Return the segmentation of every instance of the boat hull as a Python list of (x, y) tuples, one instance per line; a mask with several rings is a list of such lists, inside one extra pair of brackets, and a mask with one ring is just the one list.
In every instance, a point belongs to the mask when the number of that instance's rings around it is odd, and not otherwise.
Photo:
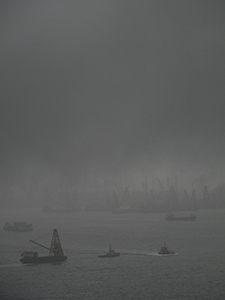
[(113, 254), (100, 255), (97, 257), (102, 258), (107, 258), (116, 257), (120, 255), (120, 254), (121, 253), (117, 252)]
[(24, 263), (22, 264), (27, 264), (31, 263), (35, 264), (44, 263), (52, 263), (64, 261), (67, 259), (67, 256), (47, 256), (43, 257), (24, 257), (20, 259), (20, 262)]
[(158, 254), (163, 255), (171, 255), (176, 253), (174, 252), (169, 252), (171, 251), (165, 252), (163, 252), (159, 251)]
[(22, 229), (8, 228), (2, 228), (6, 231), (11, 232), (29, 232), (34, 230), (32, 229)]
[(169, 215), (165, 218), (167, 222), (168, 221), (194, 221), (196, 220), (196, 216), (193, 214), (189, 215), (191, 216), (183, 216), (177, 217), (173, 215)]
[(173, 217), (167, 217), (166, 220), (169, 221), (195, 221), (196, 219), (196, 217), (177, 217), (171, 218)]

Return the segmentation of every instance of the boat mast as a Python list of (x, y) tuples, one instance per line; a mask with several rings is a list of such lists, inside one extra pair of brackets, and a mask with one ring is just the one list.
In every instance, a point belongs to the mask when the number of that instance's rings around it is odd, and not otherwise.
[(63, 256), (63, 251), (59, 237), (57, 229), (54, 229), (51, 243), (49, 254), (49, 256), (53, 254), (56, 255)]
[(32, 240), (29, 241), (39, 246), (48, 250), (49, 250), (49, 256), (52, 255), (59, 256), (63, 256), (63, 252), (60, 241), (57, 229), (54, 229), (52, 239), (50, 248), (43, 245)]
[(52, 250), (51, 249), (47, 247), (32, 240), (28, 240), (31, 242), (46, 249), (48, 250)]

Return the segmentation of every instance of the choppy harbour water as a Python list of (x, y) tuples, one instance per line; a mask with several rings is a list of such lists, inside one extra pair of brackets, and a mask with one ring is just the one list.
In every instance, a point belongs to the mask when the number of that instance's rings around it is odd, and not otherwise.
[[(41, 209), (16, 209), (10, 210), (2, 209), (0, 213), (0, 299), (8, 300), (69, 299), (181, 299), (225, 299), (225, 269), (224, 240), (225, 218), (224, 211), (218, 210), (208, 210), (196, 212), (197, 220), (193, 222), (165, 222), (165, 214), (122, 214), (118, 215), (107, 212), (80, 212), (68, 214), (48, 214), (42, 213)], [(68, 258), (66, 262), (54, 264), (24, 265), (19, 262), (21, 253), (26, 250), (36, 250), (41, 255), (46, 255), (48, 251), (29, 243), (29, 239), (34, 239), (45, 245), (49, 245), (53, 228), (58, 229), (64, 251)], [(34, 232), (20, 233), (6, 232), (2, 229), (6, 221), (27, 221), (33, 224)], [(118, 257), (109, 259), (105, 258), (98, 258), (98, 254), (105, 254), (108, 250), (109, 243), (111, 243), (114, 249), (122, 254)], [(165, 241), (169, 249), (175, 251), (176, 255), (160, 256), (156, 253)]]

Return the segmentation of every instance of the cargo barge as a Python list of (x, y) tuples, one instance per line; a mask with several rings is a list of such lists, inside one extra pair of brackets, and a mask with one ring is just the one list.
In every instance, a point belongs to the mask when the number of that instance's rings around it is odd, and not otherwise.
[(22, 258), (20, 260), (23, 264), (27, 264), (31, 263), (33, 264), (46, 263), (52, 263), (64, 261), (68, 258), (64, 255), (63, 251), (59, 237), (57, 229), (54, 229), (53, 232), (50, 248), (40, 244), (32, 240), (30, 240), (30, 242), (48, 250), (49, 250), (49, 255), (40, 257), (38, 256), (38, 252), (30, 252), (26, 251), (21, 254)]

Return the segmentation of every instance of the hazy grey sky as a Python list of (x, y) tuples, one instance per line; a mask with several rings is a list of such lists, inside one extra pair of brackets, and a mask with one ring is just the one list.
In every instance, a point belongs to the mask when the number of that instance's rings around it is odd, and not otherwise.
[(7, 177), (13, 178), (24, 172), (24, 166), (31, 164), (34, 171), (44, 169), (53, 172), (64, 172), (71, 176), (78, 176), (91, 170), (107, 175), (121, 168), (125, 169), (140, 168), (147, 165), (161, 168), (167, 164), (192, 169), (208, 168), (217, 170), (218, 166), (224, 165), (225, 141), (225, 87), (224, 83), (225, 73), (225, 1), (190, 1), (132, 0), (102, 1), (98, 0), (54, 1), (7, 1), (0, 2), (1, 72), (1, 120), (0, 135), (1, 139), (0, 162), (2, 178)]

